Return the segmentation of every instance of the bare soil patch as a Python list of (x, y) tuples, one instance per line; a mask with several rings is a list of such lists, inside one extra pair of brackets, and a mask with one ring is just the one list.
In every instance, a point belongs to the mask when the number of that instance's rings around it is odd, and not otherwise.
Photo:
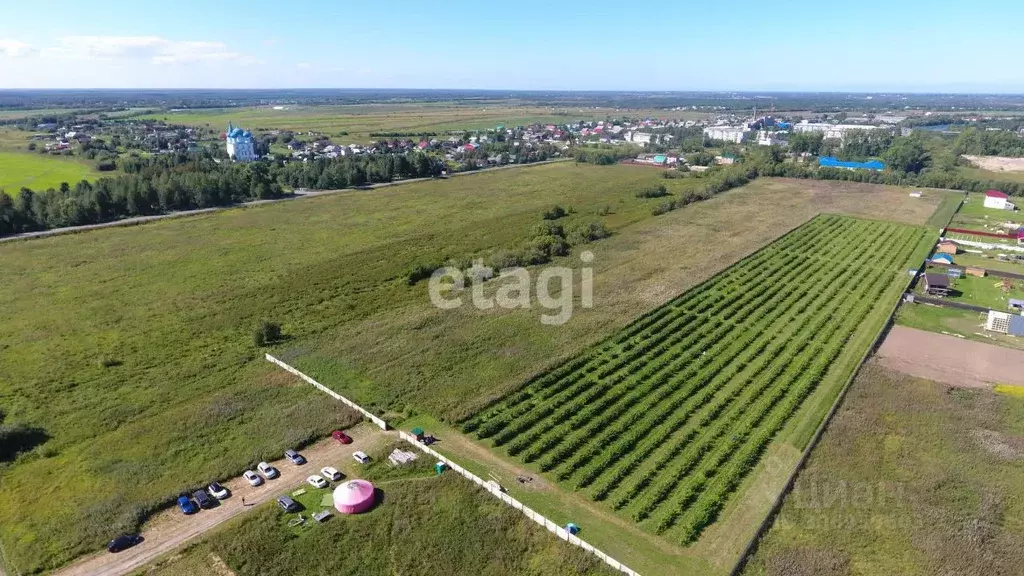
[(1020, 172), (1024, 171), (1024, 158), (1018, 158), (991, 156), (985, 156), (963, 155), (962, 157), (966, 159), (980, 169), (997, 172)]
[(894, 325), (878, 353), (879, 361), (887, 367), (915, 376), (928, 379), (958, 387), (975, 388), (987, 388), (996, 383), (1024, 385), (1024, 351), (1012, 350), (998, 346)]

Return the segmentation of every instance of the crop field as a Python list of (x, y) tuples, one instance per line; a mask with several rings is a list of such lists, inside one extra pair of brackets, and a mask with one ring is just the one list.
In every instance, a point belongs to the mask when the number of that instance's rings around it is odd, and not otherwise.
[(978, 389), (964, 390), (890, 370), (873, 361), (861, 371), (783, 505), (779, 514), (743, 573), (748, 576), (944, 575), (973, 575), (1020, 574), (1024, 561), (1024, 460), (1024, 399)]
[(50, 188), (58, 188), (63, 181), (72, 185), (84, 179), (93, 180), (102, 174), (91, 167), (87, 163), (68, 158), (24, 152), (0, 152), (0, 189), (13, 196), (23, 187), (41, 191)]
[[(270, 351), (395, 422), (414, 412), (454, 422), (514, 388), (546, 366), (572, 356), (823, 211), (893, 219), (924, 225), (939, 201), (908, 199), (905, 188), (767, 179), (660, 216), (651, 216), (651, 202), (635, 197), (635, 191), (664, 182), (677, 195), (700, 180), (665, 180), (645, 167), (601, 167), (556, 163), (314, 198), (122, 228), (0, 245), (4, 269), (0, 313), (0, 410), (6, 414), (4, 425), (24, 424), (41, 431), (42, 443), (11, 461), (0, 461), (0, 540), (13, 568), (27, 575), (48, 570), (99, 547), (116, 532), (129, 530), (184, 489), (236, 474), (250, 464), (322, 435), (340, 423), (338, 412), (317, 393), (267, 364), (250, 333), (263, 318), (280, 322), (287, 338)], [(441, 310), (431, 305), (425, 283), (409, 286), (405, 274), (416, 264), (488, 254), (532, 239), (546, 209), (557, 203), (574, 211), (559, 221), (567, 227), (600, 220), (613, 235), (588, 246), (594, 253), (595, 307), (576, 310), (571, 321), (559, 327), (541, 325), (537, 309)], [(574, 267), (580, 262), (574, 254), (555, 262)]]
[(466, 421), (462, 427), (574, 490), (582, 491), (649, 531), (683, 545), (691, 544), (713, 523), (768, 446), (828, 372), (850, 338), (873, 310), (891, 303), (879, 300), (894, 283), (906, 282), (904, 271), (909, 259), (933, 238), (926, 228), (822, 215), (701, 285), (639, 319), (603, 343), (528, 382), (526, 386)]

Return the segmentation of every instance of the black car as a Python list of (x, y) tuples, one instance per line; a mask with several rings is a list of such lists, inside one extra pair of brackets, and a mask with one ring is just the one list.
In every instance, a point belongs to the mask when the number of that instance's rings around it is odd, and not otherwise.
[(144, 539), (139, 535), (123, 534), (110, 541), (107, 547), (108, 552), (115, 553), (123, 551), (136, 545)]
[(302, 510), (302, 506), (291, 498), (287, 496), (282, 496), (277, 499), (278, 505), (286, 512), (297, 512)]
[(208, 509), (216, 506), (217, 501), (204, 490), (196, 490), (192, 496), (202, 509)]

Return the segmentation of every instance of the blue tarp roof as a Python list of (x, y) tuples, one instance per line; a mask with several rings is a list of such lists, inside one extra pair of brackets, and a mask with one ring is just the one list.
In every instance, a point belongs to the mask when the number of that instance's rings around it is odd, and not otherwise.
[(881, 161), (873, 160), (865, 162), (840, 161), (834, 157), (826, 156), (820, 158), (819, 165), (823, 167), (831, 167), (853, 169), (884, 170), (885, 166)]
[(932, 261), (942, 260), (948, 263), (952, 264), (954, 260), (952, 256), (948, 254), (942, 253), (938, 253), (940, 254), (936, 254), (932, 257)]
[(1017, 336), (1024, 336), (1024, 316), (1017, 315), (1013, 315), (1010, 317), (1009, 328), (1009, 334)]

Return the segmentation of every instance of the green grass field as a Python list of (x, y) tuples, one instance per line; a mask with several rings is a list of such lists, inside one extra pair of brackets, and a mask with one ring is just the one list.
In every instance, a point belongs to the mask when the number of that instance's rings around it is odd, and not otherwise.
[[(113, 533), (134, 527), (145, 514), (186, 488), (234, 474), (255, 461), (331, 430), (340, 417), (319, 395), (262, 361), (250, 333), (260, 319), (280, 321), (289, 340), (273, 351), (388, 417), (423, 412), (449, 419), (465, 416), (560, 358), (567, 358), (822, 211), (898, 218), (912, 224), (923, 224), (938, 205), (907, 198), (905, 189), (768, 179), (662, 216), (651, 217), (651, 202), (635, 198), (635, 191), (662, 182), (658, 172), (640, 167), (593, 167), (560, 163), (297, 201), (125, 228), (0, 245), (3, 270), (1, 322), (0, 405), (8, 421), (41, 427), (51, 439), (14, 462), (0, 465), (0, 538), (13, 567), (27, 574), (54, 567), (101, 545)], [(614, 235), (594, 244), (595, 304), (561, 327), (541, 325), (538, 310), (439, 310), (430, 304), (424, 283), (409, 287), (404, 278), (411, 267), (427, 262), (486, 254), (532, 238), (544, 210), (556, 203), (575, 209), (566, 225), (601, 220)], [(663, 181), (676, 193), (696, 181)], [(39, 485), (40, 477), (61, 477), (61, 481)], [(579, 266), (576, 256), (558, 262)]]
[(7, 110), (0, 110), (0, 120), (14, 120), (32, 117), (51, 115), (58, 115), (69, 114), (76, 111), (76, 109), (51, 109), (29, 109)]
[(40, 192), (49, 188), (58, 188), (63, 181), (72, 185), (84, 179), (91, 180), (102, 175), (86, 162), (70, 158), (26, 152), (0, 152), (0, 188), (14, 197), (23, 186)]
[[(276, 110), (271, 107), (253, 107), (176, 112), (165, 111), (149, 113), (139, 117), (162, 120), (169, 123), (205, 127), (221, 130), (230, 122), (254, 131), (276, 130), (311, 131), (327, 133), (343, 143), (354, 142), (367, 142), (373, 139), (371, 133), (412, 133), (491, 129), (499, 125), (509, 127), (534, 123), (550, 123), (563, 124), (584, 120), (602, 120), (609, 116), (621, 116), (628, 113), (611, 109), (559, 107), (512, 106), (507, 103), (496, 102), (492, 104), (457, 105), (450, 103), (422, 104), (391, 104), (328, 106), (288, 106), (282, 110)], [(655, 116), (666, 118), (699, 118), (706, 115), (700, 113), (646, 110), (628, 111), (631, 117)], [(347, 136), (338, 136), (342, 132), (348, 132)]]
[(976, 574), (1017, 574), (1024, 563), (1024, 495), (1019, 489), (1024, 483), (1024, 399), (978, 390), (949, 390), (947, 386), (890, 371), (871, 363), (861, 373), (796, 483), (781, 512), (743, 574), (751, 576), (804, 576)]

